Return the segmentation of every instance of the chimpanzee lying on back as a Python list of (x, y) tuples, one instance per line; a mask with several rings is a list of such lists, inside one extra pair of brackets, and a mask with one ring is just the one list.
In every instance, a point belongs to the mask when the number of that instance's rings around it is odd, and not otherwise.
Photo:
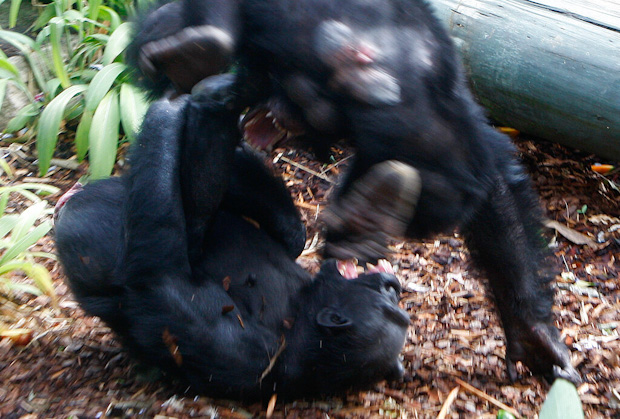
[(59, 256), (77, 300), (87, 313), (101, 317), (122, 339), (124, 344), (137, 358), (181, 378), (195, 390), (216, 397), (268, 400), (273, 392), (284, 398), (340, 393), (352, 388), (365, 388), (382, 379), (394, 379), (403, 376), (398, 358), (410, 318), (397, 304), (401, 285), (385, 266), (348, 280), (344, 279), (335, 260), (326, 261), (314, 279), (294, 262), (304, 245), (305, 230), (282, 182), (271, 175), (253, 154), (238, 148), (237, 114), (227, 110), (230, 76), (214, 76), (198, 95), (153, 103), (131, 155), (131, 167), (127, 175), (90, 184), (65, 202), (57, 214), (56, 241)]
[[(510, 379), (516, 379), (515, 361), (523, 361), (533, 372), (579, 380), (578, 374), (571, 366), (567, 350), (552, 323), (551, 275), (546, 268), (539, 230), (540, 211), (526, 174), (515, 158), (515, 151), (509, 139), (490, 127), (468, 89), (452, 43), (423, 0), (244, 0), (228, 1), (186, 0), (158, 8), (141, 23), (129, 53), (130, 61), (151, 79), (150, 87), (160, 93), (173, 84), (179, 92), (189, 89), (199, 80), (214, 71), (222, 71), (236, 53), (239, 94), (254, 108), (246, 117), (246, 137), (252, 142), (265, 144), (285, 136), (256, 117), (276, 118), (279, 126), (298, 131), (301, 123), (314, 148), (324, 150), (339, 136), (350, 137), (356, 148), (356, 157), (327, 215), (326, 255), (372, 259), (381, 256), (385, 232), (410, 237), (424, 237), (460, 226), (475, 262), (487, 272), (507, 337), (507, 368)], [(406, 163), (391, 169), (394, 183), (388, 191), (373, 179), (378, 163), (392, 160)], [(415, 185), (423, 184), (418, 198)], [(270, 131), (279, 135), (265, 139)]]

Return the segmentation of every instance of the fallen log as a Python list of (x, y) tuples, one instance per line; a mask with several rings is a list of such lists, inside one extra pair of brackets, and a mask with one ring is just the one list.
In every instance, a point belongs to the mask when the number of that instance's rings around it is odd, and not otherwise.
[(527, 133), (572, 147), (592, 152), (610, 159), (620, 160), (620, 0), (429, 0), (436, 14), (449, 30), (462, 54), (472, 87), (479, 100), (490, 111), (490, 116), (499, 122)]

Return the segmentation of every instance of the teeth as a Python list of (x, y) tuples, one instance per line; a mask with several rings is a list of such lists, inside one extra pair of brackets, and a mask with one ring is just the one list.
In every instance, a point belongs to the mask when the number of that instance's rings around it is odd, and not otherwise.
[(353, 259), (351, 260), (343, 260), (345, 261), (339, 260), (337, 263), (337, 268), (340, 274), (346, 279), (352, 279), (357, 278), (358, 274), (357, 267), (357, 261)]
[(245, 126), (248, 127), (255, 125), (257, 121), (257, 118), (250, 118), (245, 122)]
[(358, 261), (354, 258), (349, 260), (339, 260), (337, 263), (337, 269), (342, 276), (347, 279), (352, 279), (356, 278), (361, 274), (383, 273), (394, 274), (395, 272), (394, 268), (388, 260), (384, 259), (380, 259), (376, 265), (373, 265), (367, 262), (366, 267), (358, 265)]

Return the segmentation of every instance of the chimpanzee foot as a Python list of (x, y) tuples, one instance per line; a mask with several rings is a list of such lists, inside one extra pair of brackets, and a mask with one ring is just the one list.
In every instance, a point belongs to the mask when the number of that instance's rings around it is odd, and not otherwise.
[(217, 106), (225, 106), (231, 110), (236, 106), (237, 99), (236, 88), (236, 77), (232, 74), (222, 74), (211, 76), (204, 79), (195, 84), (191, 91), (192, 99), (196, 102), (206, 105)]
[(205, 26), (189, 27), (174, 35), (155, 41), (149, 42), (142, 47), (139, 57), (139, 67), (149, 77), (155, 79), (162, 72), (169, 78), (180, 93), (188, 93), (195, 84), (206, 77), (222, 72), (230, 62), (234, 49), (234, 41), (228, 32), (214, 26), (204, 25)]
[(409, 223), (413, 217), (421, 189), (421, 179), (416, 169), (404, 163), (392, 160), (380, 163), (372, 167), (368, 173), (354, 183), (348, 193), (340, 198), (325, 211), (322, 218), (327, 228), (325, 256), (341, 259), (356, 258), (361, 261), (374, 261), (384, 257), (389, 253), (387, 242), (389, 237), (403, 236)]
[(558, 330), (551, 324), (539, 322), (529, 326), (525, 322), (512, 328), (506, 327), (507, 343), (506, 366), (509, 379), (514, 382), (518, 377), (515, 364), (519, 360), (528, 367), (533, 374), (542, 375), (550, 382), (557, 378), (563, 378), (574, 383), (581, 383), (581, 378), (578, 372), (571, 366), (568, 348), (561, 342)]

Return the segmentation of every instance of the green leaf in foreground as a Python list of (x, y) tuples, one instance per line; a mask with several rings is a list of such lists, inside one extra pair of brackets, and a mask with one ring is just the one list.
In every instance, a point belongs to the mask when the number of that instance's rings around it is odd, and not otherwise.
[(57, 142), (60, 125), (66, 108), (70, 100), (76, 95), (86, 90), (88, 86), (84, 85), (74, 85), (63, 91), (47, 105), (41, 114), (38, 127), (37, 138), (37, 147), (39, 162), (39, 173), (42, 177), (47, 171)]
[(541, 410), (539, 415), (539, 419), (583, 419), (584, 415), (581, 403), (580, 398), (574, 385), (568, 381), (563, 379), (556, 379), (549, 392)]
[(508, 412), (502, 409), (498, 412), (496, 419), (515, 419), (515, 416)]
[(120, 117), (118, 92), (112, 89), (101, 101), (94, 114), (89, 135), (89, 158), (91, 177), (94, 179), (103, 178), (110, 175), (114, 166), (118, 144)]
[(143, 92), (130, 84), (125, 83), (121, 85), (120, 92), (120, 100), (121, 120), (124, 131), (128, 138), (133, 141), (140, 127), (145, 114), (148, 107), (148, 103)]

